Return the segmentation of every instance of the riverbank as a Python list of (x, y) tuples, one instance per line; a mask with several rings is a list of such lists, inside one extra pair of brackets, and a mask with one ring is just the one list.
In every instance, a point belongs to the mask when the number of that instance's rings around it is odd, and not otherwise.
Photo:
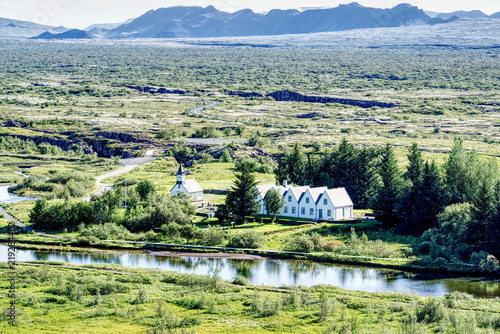
[[(107, 240), (94, 243), (79, 239), (72, 241), (68, 239), (52, 239), (31, 234), (18, 235), (16, 248), (28, 250), (65, 252), (94, 253), (119, 251), (124, 252), (146, 252), (153, 255), (176, 257), (188, 257), (192, 256), (210, 258), (245, 259), (250, 260), (260, 258), (297, 260), (306, 260), (321, 263), (328, 263), (357, 266), (369, 268), (382, 268), (413, 272), (425, 272), (431, 274), (450, 274), (456, 276), (470, 276), (494, 278), (500, 278), (500, 275), (475, 271), (473, 267), (467, 264), (446, 266), (427, 266), (420, 264), (421, 259), (410, 260), (343, 255), (332, 253), (307, 253), (235, 248), (223, 247), (214, 247), (194, 245), (184, 245), (144, 242), (120, 241)], [(9, 237), (0, 233), (0, 242), (7, 242)]]
[[(452, 293), (442, 297), (422, 297), (410, 292), (381, 292), (369, 293), (342, 289), (334, 286), (296, 287), (281, 288), (251, 285), (242, 280), (224, 281), (214, 275), (201, 275), (185, 274), (156, 269), (139, 269), (107, 264), (95, 265), (65, 265), (60, 263), (39, 262), (16, 265), (17, 277), (24, 277), (23, 283), (17, 285), (16, 326), (9, 328), (9, 333), (78, 333), (83, 328), (94, 334), (145, 333), (149, 330), (161, 332), (162, 328), (200, 333), (312, 333), (424, 333), (440, 331), (454, 333), (497, 333), (500, 329), (500, 300), (476, 299), (464, 293)], [(7, 284), (8, 277), (6, 264), (0, 264), (0, 283)], [(0, 307), (7, 307), (9, 300), (3, 297), (0, 301)]]

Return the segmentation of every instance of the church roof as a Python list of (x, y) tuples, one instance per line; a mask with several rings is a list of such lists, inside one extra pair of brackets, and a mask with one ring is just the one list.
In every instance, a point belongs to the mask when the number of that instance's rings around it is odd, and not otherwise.
[(181, 165), (180, 163), (179, 168), (176, 174), (177, 175), (185, 174), (185, 172), (182, 166), (182, 163)]
[(190, 193), (199, 192), (203, 192), (203, 189), (195, 179), (188, 179), (190, 180), (186, 180), (184, 184), (183, 184), (186, 190)]

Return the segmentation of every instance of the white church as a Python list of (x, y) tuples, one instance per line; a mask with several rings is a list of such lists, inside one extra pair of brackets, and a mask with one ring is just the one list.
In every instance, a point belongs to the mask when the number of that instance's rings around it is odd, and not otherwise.
[(195, 179), (191, 179), (187, 180), (185, 178), (186, 174), (181, 163), (176, 174), (177, 178), (176, 184), (174, 186), (170, 191), (171, 196), (175, 196), (182, 192), (188, 195), (191, 201), (196, 202), (203, 200), (203, 189)]
[(312, 188), (308, 186), (299, 186), (301, 187), (289, 186), (285, 180), (282, 186), (270, 185), (257, 185), (258, 195), (257, 200), (259, 204), (260, 214), (268, 214), (265, 208), (265, 196), (270, 189), (273, 188), (278, 191), (284, 198), (285, 205), (283, 209), (282, 216), (293, 217), (315, 220), (321, 219), (326, 220), (332, 220), (353, 219), (353, 203), (345, 188), (328, 189), (327, 187), (320, 187)]

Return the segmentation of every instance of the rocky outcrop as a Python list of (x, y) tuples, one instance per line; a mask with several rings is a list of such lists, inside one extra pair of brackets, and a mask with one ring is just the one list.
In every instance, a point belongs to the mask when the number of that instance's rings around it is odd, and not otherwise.
[(263, 97), (264, 95), (260, 93), (254, 92), (236, 91), (231, 91), (227, 94), (230, 96), (236, 96), (248, 98), (254, 97), (255, 98)]
[(60, 147), (64, 151), (72, 150), (74, 151), (80, 148), (87, 154), (91, 154), (95, 153), (100, 157), (108, 158), (118, 156), (122, 158), (128, 158), (138, 151), (144, 151), (151, 147), (156, 146), (154, 140), (147, 136), (140, 134), (116, 132), (110, 132), (101, 131), (94, 133), (64, 132), (60, 138), (56, 135), (46, 135), (34, 136), (18, 135), (14, 134), (10, 135), (0, 134), (0, 136), (9, 136), (23, 140), (30, 140), (34, 142), (38, 145), (44, 143)]
[(24, 122), (9, 120), (2, 126), (7, 127), (13, 127), (22, 128), (26, 127), (26, 124), (22, 123)]
[(330, 97), (315, 95), (305, 95), (295, 92), (286, 90), (284, 91), (279, 91), (268, 94), (267, 96), (272, 98), (277, 101), (292, 101), (314, 103), (336, 103), (348, 105), (357, 106), (363, 108), (379, 107), (384, 108), (393, 108), (399, 105), (395, 103), (390, 103), (365, 100), (346, 99)]

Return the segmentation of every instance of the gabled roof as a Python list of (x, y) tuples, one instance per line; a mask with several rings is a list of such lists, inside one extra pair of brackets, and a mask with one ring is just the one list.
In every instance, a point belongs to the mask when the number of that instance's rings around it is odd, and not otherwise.
[(268, 191), (273, 188), (276, 190), (278, 190), (281, 195), (283, 195), (289, 187), (286, 188), (282, 186), (277, 186), (273, 184), (267, 184), (265, 185), (258, 185), (256, 186), (257, 190), (262, 198), (264, 198)]
[(324, 191), (328, 189), (327, 187), (318, 187), (314, 188), (310, 188), (305, 190), (302, 195), (300, 201), (299, 199), (299, 203), (308, 191), (309, 193), (312, 198), (314, 203), (317, 203), (317, 201), (320, 196), (320, 195), (324, 193)]
[(338, 188), (334, 189), (329, 189), (323, 192), (326, 193), (332, 202), (335, 207), (342, 207), (353, 206), (353, 203), (345, 188)]
[(310, 188), (309, 186), (303, 186), (299, 187), (290, 187), (286, 190), (291, 192), (297, 200), (299, 202), (302, 195), (306, 190)]
[(186, 181), (182, 184), (189, 193), (199, 192), (203, 192), (203, 189), (195, 179), (191, 179), (189, 180), (184, 180)]

